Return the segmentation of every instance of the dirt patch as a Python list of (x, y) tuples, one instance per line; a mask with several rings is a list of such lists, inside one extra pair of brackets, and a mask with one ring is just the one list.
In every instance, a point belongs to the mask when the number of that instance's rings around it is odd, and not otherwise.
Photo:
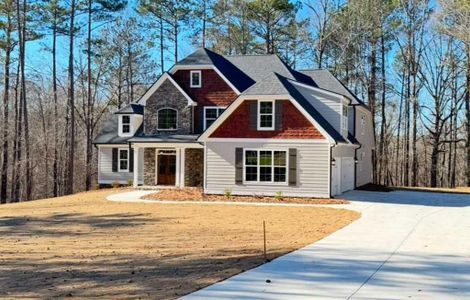
[(276, 197), (254, 196), (239, 196), (217, 195), (207, 195), (203, 194), (202, 189), (194, 188), (188, 188), (186, 189), (163, 189), (158, 192), (144, 196), (143, 199), (156, 200), (183, 201), (188, 201), (229, 202), (246, 202), (253, 203), (257, 202), (266, 203), (305, 204), (348, 204), (348, 201), (340, 199), (329, 199), (309, 198), (287, 197), (280, 196)]
[(397, 190), (414, 191), (423, 192), (444, 193), (467, 194), (470, 194), (470, 187), (466, 187), (446, 188), (440, 188), (420, 187), (395, 187), (392, 189)]
[(285, 207), (206, 205), (175, 205), (107, 202), (104, 197), (117, 192), (106, 190), (78, 194), (66, 197), (0, 206), (0, 298), (38, 298), (89, 297), (109, 299), (173, 299), (234, 275), (263, 263), (263, 246), (262, 223), (265, 219), (267, 228), (268, 258), (272, 259), (321, 239), (358, 218), (360, 214), (349, 210), (320, 207)]

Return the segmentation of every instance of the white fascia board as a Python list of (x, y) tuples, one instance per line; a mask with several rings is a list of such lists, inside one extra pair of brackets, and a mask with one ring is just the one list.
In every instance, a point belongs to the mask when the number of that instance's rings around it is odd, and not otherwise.
[(164, 73), (141, 98), (138, 102), (139, 104), (146, 105), (146, 102), (158, 89), (166, 80), (169, 80), (187, 100), (188, 102), (188, 106), (196, 106), (197, 104), (196, 102), (192, 100), (189, 96), (174, 80), (168, 73)]
[(213, 65), (175, 65), (170, 71), (171, 74), (174, 74), (176, 71), (181, 70), (195, 70), (212, 69), (224, 80), (237, 95), (240, 95), (241, 93), (223, 74), (218, 68)]

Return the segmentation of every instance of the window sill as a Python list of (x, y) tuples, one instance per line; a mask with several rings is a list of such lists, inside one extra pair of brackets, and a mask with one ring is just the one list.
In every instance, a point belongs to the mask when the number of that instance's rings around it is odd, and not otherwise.
[(243, 181), (243, 185), (252, 186), (288, 186), (290, 185), (286, 182), (251, 182)]

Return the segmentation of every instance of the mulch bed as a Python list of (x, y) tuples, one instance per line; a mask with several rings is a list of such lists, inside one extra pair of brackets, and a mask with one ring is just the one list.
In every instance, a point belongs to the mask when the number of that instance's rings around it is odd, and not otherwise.
[(341, 199), (302, 198), (296, 197), (278, 197), (256, 196), (236, 196), (214, 195), (207, 195), (203, 194), (202, 189), (192, 188), (188, 188), (184, 189), (163, 189), (158, 192), (144, 196), (143, 199), (154, 200), (184, 201), (205, 201), (212, 202), (216, 201), (231, 202), (247, 202), (252, 203), (256, 202), (260, 203), (279, 203), (310, 204), (348, 204), (348, 201)]
[(386, 186), (382, 185), (374, 184), (370, 183), (356, 188), (358, 190), (368, 191), (385, 192), (390, 192), (394, 190)]

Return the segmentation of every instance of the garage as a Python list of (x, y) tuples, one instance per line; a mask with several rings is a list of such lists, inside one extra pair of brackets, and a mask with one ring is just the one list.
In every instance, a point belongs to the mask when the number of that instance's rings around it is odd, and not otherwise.
[(342, 194), (344, 192), (349, 191), (354, 189), (354, 157), (336, 157), (331, 170), (332, 171), (331, 175), (332, 181), (331, 192), (333, 196)]
[(349, 191), (354, 189), (354, 158), (352, 157), (345, 157), (341, 158), (341, 192), (344, 192)]

